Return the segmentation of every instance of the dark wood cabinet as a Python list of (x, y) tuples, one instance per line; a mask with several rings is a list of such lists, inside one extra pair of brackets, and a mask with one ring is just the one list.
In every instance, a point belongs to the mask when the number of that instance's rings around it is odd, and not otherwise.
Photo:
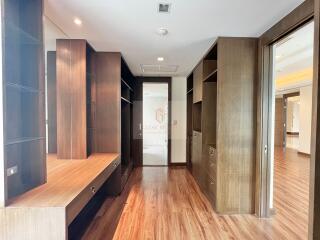
[[(193, 75), (193, 101), (192, 114), (188, 114), (187, 126), (193, 121), (192, 149), (187, 150), (192, 152), (191, 161), (192, 166), (191, 171), (202, 190), (206, 194), (216, 211), (223, 214), (252, 213), (254, 209), (253, 192), (254, 187), (255, 121), (256, 112), (255, 107), (255, 90), (257, 55), (257, 39), (249, 38), (223, 38), (218, 39), (189, 77)], [(191, 104), (188, 102), (189, 109)]]
[(110, 186), (115, 194), (117, 194), (121, 192), (130, 175), (133, 167), (132, 150), (132, 116), (133, 106), (132, 101), (134, 92), (133, 91), (133, 86), (135, 79), (128, 66), (120, 53), (96, 52), (95, 56), (96, 74), (95, 93), (96, 91), (95, 110), (95, 126), (96, 126), (94, 135), (95, 143), (93, 147), (96, 152), (114, 152), (121, 153), (121, 171), (115, 176), (115, 180), (112, 183), (118, 186)]
[(187, 114), (186, 133), (186, 157), (187, 159), (186, 160), (188, 168), (190, 169), (192, 168), (192, 164), (191, 160), (192, 156), (192, 145), (193, 125), (193, 110), (193, 74), (190, 74), (187, 79)]

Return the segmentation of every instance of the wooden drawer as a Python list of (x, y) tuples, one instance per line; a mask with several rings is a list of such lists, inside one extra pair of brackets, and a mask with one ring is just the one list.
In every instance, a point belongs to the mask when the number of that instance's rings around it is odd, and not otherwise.
[(215, 148), (211, 146), (208, 146), (207, 151), (207, 159), (206, 166), (207, 172), (210, 177), (214, 179), (216, 178), (217, 166), (216, 157), (216, 153), (217, 153)]
[(67, 219), (67, 224), (69, 225), (81, 211), (85, 206), (97, 192), (113, 172), (119, 165), (120, 164), (120, 160), (119, 158), (115, 160), (105, 169), (89, 184), (87, 186), (67, 207), (66, 211)]
[(192, 173), (198, 184), (201, 186), (203, 181), (202, 182), (203, 176), (203, 171), (202, 152), (202, 133), (194, 131), (193, 133), (192, 146)]
[(204, 189), (204, 191), (212, 205), (215, 207), (216, 197), (216, 183), (215, 179), (211, 178), (207, 173), (206, 177)]

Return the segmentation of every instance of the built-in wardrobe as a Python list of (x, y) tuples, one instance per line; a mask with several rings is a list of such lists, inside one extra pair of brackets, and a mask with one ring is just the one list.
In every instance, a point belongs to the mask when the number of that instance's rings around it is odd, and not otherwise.
[(96, 74), (96, 79), (92, 91), (92, 95), (94, 99), (93, 110), (95, 130), (93, 136), (93, 151), (98, 152), (117, 152), (121, 153), (121, 167), (116, 182), (121, 183), (113, 190), (118, 194), (123, 188), (130, 174), (133, 167), (133, 163), (131, 146), (132, 140), (132, 100), (134, 92), (133, 90), (133, 86), (135, 79), (124, 59), (120, 53), (96, 52), (95, 56)]
[(255, 101), (255, 91), (257, 60), (257, 39), (249, 38), (232, 38), (220, 37), (214, 44), (187, 78), (187, 159), (189, 168), (201, 189), (205, 194), (217, 212), (223, 214), (252, 213), (254, 208), (254, 175), (256, 110)]
[[(54, 132), (57, 132), (57, 154), (59, 159), (85, 159), (92, 153), (121, 153), (121, 165), (112, 184), (112, 188), (116, 194), (119, 194), (123, 188), (128, 178), (133, 167), (132, 153), (131, 149), (132, 135), (132, 110), (133, 86), (135, 78), (129, 68), (121, 54), (116, 52), (99, 52), (94, 50), (85, 40), (69, 39), (57, 39), (57, 53), (50, 52), (48, 55), (48, 100), (48, 113), (57, 115), (57, 123), (49, 119), (48, 124), (49, 134), (54, 136)], [(57, 80), (53, 79), (52, 69), (56, 69), (57, 76)], [(48, 146), (53, 145), (54, 138), (50, 137)], [(51, 92), (56, 92), (57, 100), (52, 96)], [(51, 60), (56, 56), (56, 61)]]

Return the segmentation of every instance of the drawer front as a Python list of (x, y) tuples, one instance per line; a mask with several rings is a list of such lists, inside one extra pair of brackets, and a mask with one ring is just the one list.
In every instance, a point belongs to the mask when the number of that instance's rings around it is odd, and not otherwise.
[(67, 210), (67, 223), (68, 225), (72, 222), (85, 206), (97, 192), (117, 167), (120, 163), (120, 159), (119, 158), (115, 160), (95, 179), (79, 194), (77, 198), (76, 198), (68, 205)]
[(192, 173), (198, 184), (199, 185), (202, 187), (204, 182), (204, 168), (202, 158), (202, 133), (200, 133), (195, 131), (193, 132), (192, 147)]
[(215, 179), (216, 178), (217, 166), (216, 157), (216, 153), (217, 153), (215, 148), (211, 146), (210, 145), (207, 149), (207, 157), (208, 161), (206, 162), (206, 166), (207, 172), (211, 178)]
[(211, 178), (207, 173), (206, 177), (204, 189), (204, 191), (206, 194), (213, 207), (215, 207), (216, 197), (216, 183), (215, 179)]

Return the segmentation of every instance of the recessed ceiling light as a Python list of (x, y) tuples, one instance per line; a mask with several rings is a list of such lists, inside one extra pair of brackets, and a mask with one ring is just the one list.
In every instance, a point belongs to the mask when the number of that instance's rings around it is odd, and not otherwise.
[(82, 23), (81, 19), (77, 18), (74, 18), (74, 23), (79, 26), (83, 25), (82, 24)]
[(164, 58), (163, 57), (159, 57), (156, 59), (160, 62), (164, 61)]
[(164, 36), (168, 34), (168, 30), (165, 28), (159, 28), (157, 31), (158, 34), (162, 36)]

